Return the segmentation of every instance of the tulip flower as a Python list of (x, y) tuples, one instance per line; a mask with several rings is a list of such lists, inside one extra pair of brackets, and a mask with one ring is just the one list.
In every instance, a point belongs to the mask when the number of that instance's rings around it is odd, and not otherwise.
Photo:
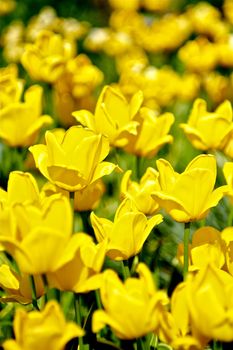
[(73, 192), (84, 188), (102, 177), (111, 173), (117, 166), (111, 163), (103, 161), (109, 153), (109, 145), (108, 141), (104, 136), (95, 134), (93, 131), (77, 126), (73, 126), (66, 131), (64, 137), (51, 131), (47, 131), (45, 135), (46, 145), (41, 144), (30, 147), (29, 149), (33, 155), (37, 167), (46, 178), (52, 183), (63, 189)]
[(223, 167), (223, 173), (228, 186), (229, 186), (229, 191), (226, 193), (227, 195), (231, 200), (232, 203), (233, 201), (233, 162), (226, 162)]
[(18, 102), (9, 103), (9, 104), (0, 110), (0, 122), (1, 126), (0, 131), (0, 137), (6, 143), (12, 147), (25, 147), (34, 144), (39, 134), (40, 130), (44, 125), (48, 125), (52, 123), (52, 118), (47, 115), (41, 115), (42, 103), (42, 94), (43, 90), (40, 86), (34, 85), (29, 88), (25, 93), (25, 102), (16, 101)]
[(207, 344), (209, 342), (209, 338), (205, 337), (195, 330), (193, 333), (191, 329), (190, 318), (190, 314), (186, 295), (187, 291), (187, 282), (183, 282), (178, 285), (175, 289), (172, 294), (171, 301), (171, 312), (165, 310), (165, 312), (161, 313), (161, 318), (159, 326), (158, 335), (161, 340), (167, 344), (171, 345), (172, 348), (176, 350), (200, 350), (204, 348)]
[[(29, 278), (29, 275), (25, 274), (20, 275), (11, 270), (9, 266), (3, 263), (0, 267), (0, 286), (6, 293), (6, 295), (1, 297), (0, 301), (5, 302), (18, 302), (23, 304), (27, 304), (32, 302), (32, 290)], [(42, 277), (39, 275), (33, 276), (34, 280), (36, 293), (36, 297), (38, 298), (44, 294), (44, 289)]]
[(208, 112), (206, 106), (206, 101), (199, 99), (195, 100), (195, 101), (187, 124), (180, 124), (180, 126), (184, 131), (191, 143), (198, 149), (204, 150), (217, 149), (223, 149), (233, 129), (232, 116), (232, 110), (231, 103), (228, 101), (223, 102), (214, 112)]
[(221, 237), (224, 243), (224, 249), (226, 261), (226, 266), (228, 270), (228, 271), (233, 277), (233, 228), (232, 226), (224, 229), (221, 234)]
[(92, 322), (92, 328), (95, 333), (101, 330), (105, 325), (109, 325), (117, 336), (121, 339), (132, 339), (144, 336), (150, 332), (155, 331), (159, 324), (160, 313), (163, 312), (163, 305), (167, 303), (167, 298), (164, 292), (156, 290), (150, 271), (144, 263), (140, 263), (137, 268), (139, 278), (129, 278), (123, 283), (115, 272), (111, 270), (106, 270), (104, 273), (104, 278), (100, 290), (101, 300), (103, 304), (104, 310), (98, 310), (94, 312)]
[(233, 279), (231, 275), (209, 264), (201, 270), (188, 282), (187, 289), (187, 298), (188, 306), (191, 317), (191, 327), (204, 336), (213, 339), (228, 342), (233, 340), (233, 304), (232, 300), (233, 284)]
[(145, 215), (137, 210), (133, 205), (130, 200), (126, 198), (120, 205), (118, 208), (113, 222), (105, 218), (100, 218), (92, 212), (90, 217), (96, 238), (98, 242), (107, 241), (107, 254), (111, 259), (120, 261), (136, 255), (140, 252), (145, 241), (154, 227), (163, 221), (162, 215), (158, 214), (148, 219), (147, 219)]
[(209, 209), (217, 205), (220, 200), (227, 191), (229, 186), (222, 186), (216, 189), (214, 189), (216, 178), (216, 161), (214, 156), (210, 155), (199, 155), (190, 162), (183, 173), (179, 174), (175, 172), (169, 162), (163, 159), (159, 159), (157, 162), (157, 166), (159, 171), (159, 181), (161, 189), (158, 191), (152, 193), (152, 198), (154, 198), (162, 208), (164, 208), (173, 219), (179, 222), (188, 222), (203, 219), (208, 213)]
[(18, 349), (23, 350), (31, 349), (38, 350), (43, 350), (49, 348), (59, 350), (65, 350), (66, 344), (74, 338), (84, 336), (84, 331), (79, 326), (72, 322), (66, 322), (66, 321), (60, 307), (56, 301), (49, 301), (42, 311), (32, 311), (28, 313), (22, 309), (17, 309), (14, 320), (14, 328), (15, 340), (11, 339), (7, 340), (3, 343), (3, 350), (14, 350)]
[(157, 202), (151, 198), (151, 192), (158, 190), (160, 188), (158, 180), (158, 173), (154, 168), (148, 167), (146, 171), (142, 177), (139, 183), (130, 179), (132, 172), (131, 170), (127, 170), (122, 178), (121, 185), (121, 198), (128, 198), (132, 200), (135, 204), (138, 210), (146, 215), (153, 215), (159, 207)]
[(100, 133), (108, 137), (112, 146), (123, 147), (128, 143), (126, 135), (130, 134), (137, 135), (137, 127), (139, 123), (133, 119), (138, 112), (143, 100), (142, 92), (140, 91), (133, 96), (129, 103), (127, 101), (118, 89), (113, 88), (109, 86), (105, 86), (102, 91), (99, 97), (94, 114), (84, 110), (74, 112), (73, 115), (78, 122), (92, 130), (93, 130), (97, 133)]
[(174, 122), (174, 116), (170, 113), (166, 113), (157, 117), (153, 110), (144, 107), (140, 109), (138, 116), (133, 119), (138, 122), (139, 126), (137, 131), (137, 135), (129, 134), (128, 139), (128, 143), (124, 148), (126, 152), (134, 154), (140, 156), (151, 158), (155, 156), (164, 144), (173, 142), (173, 137), (168, 134), (171, 126)]
[(84, 233), (75, 233), (71, 238), (69, 242), (57, 260), (56, 266), (53, 272), (49, 272), (47, 275), (49, 285), (63, 291), (73, 291), (77, 293), (83, 293), (100, 288), (104, 276), (100, 272), (104, 262), (106, 251), (106, 242), (102, 242), (96, 245), (91, 237)]
[(67, 39), (63, 39), (61, 35), (45, 30), (39, 32), (34, 44), (26, 44), (25, 50), (22, 56), (21, 60), (22, 64), (27, 72), (28, 72), (32, 79), (46, 82), (53, 83), (60, 77), (64, 70), (66, 62), (71, 58), (75, 57), (76, 49), (74, 41)]
[(182, 46), (178, 53), (180, 60), (184, 63), (188, 70), (199, 73), (208, 72), (214, 69), (218, 62), (218, 51), (215, 45), (204, 37), (198, 37), (197, 39), (188, 41), (185, 45)]
[(63, 195), (57, 195), (45, 199), (42, 206), (38, 207), (31, 205), (16, 204), (10, 208), (5, 208), (0, 214), (0, 242), (5, 249), (16, 261), (20, 271), (29, 274), (42, 274), (52, 271), (56, 268), (57, 262), (65, 248), (69, 243), (72, 232), (72, 214), (69, 202)]
[(40, 200), (40, 196), (38, 186), (34, 178), (30, 173), (26, 172), (16, 171), (12, 171), (9, 176), (7, 191), (0, 188), (0, 202), (4, 206), (8, 206), (13, 205), (17, 203), (25, 204), (29, 204), (39, 205)]
[[(225, 254), (224, 243), (221, 237), (221, 232), (212, 227), (208, 226), (207, 227), (203, 227), (195, 231), (192, 237), (192, 243), (189, 247), (190, 263), (190, 270), (194, 270), (203, 268), (210, 262), (218, 268), (222, 268), (225, 263)], [(180, 244), (178, 250), (178, 256), (179, 260), (183, 261), (183, 246), (184, 245)]]

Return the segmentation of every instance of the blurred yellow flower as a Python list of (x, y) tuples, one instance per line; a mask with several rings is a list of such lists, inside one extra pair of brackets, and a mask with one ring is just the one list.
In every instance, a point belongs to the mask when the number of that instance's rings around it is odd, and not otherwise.
[(90, 110), (94, 109), (95, 100), (93, 96), (93, 93), (96, 87), (100, 85), (103, 79), (103, 73), (96, 66), (92, 64), (89, 58), (85, 54), (80, 54), (75, 58), (67, 62), (64, 72), (56, 82), (54, 86), (54, 93), (55, 107), (59, 118), (62, 123), (66, 126), (75, 124), (75, 118), (71, 115), (73, 111), (81, 108), (85, 108), (86, 104), (86, 109)]
[(17, 349), (24, 350), (30, 349), (39, 350), (44, 350), (49, 348), (59, 350), (64, 350), (66, 345), (71, 339), (85, 335), (84, 332), (79, 326), (72, 322), (66, 322), (66, 321), (58, 303), (55, 301), (49, 301), (45, 306), (45, 308), (41, 311), (32, 311), (28, 313), (22, 309), (17, 309), (14, 320), (14, 329), (15, 339), (6, 340), (3, 344), (3, 350), (13, 350)]
[(161, 188), (160, 190), (152, 193), (152, 197), (157, 201), (161, 208), (164, 208), (173, 219), (179, 222), (188, 222), (203, 219), (207, 215), (210, 208), (216, 206), (225, 193), (227, 192), (228, 186), (222, 186), (214, 190), (217, 172), (215, 156), (209, 155), (201, 155), (194, 158), (188, 165), (183, 173), (179, 174), (175, 172), (169, 162), (164, 159), (160, 159), (156, 162), (159, 172), (159, 181)]
[(137, 10), (139, 8), (140, 4), (140, 0), (130, 0), (126, 1), (122, 0), (108, 0), (109, 3), (112, 8), (116, 9), (133, 10)]
[(18, 78), (18, 70), (16, 64), (12, 64), (0, 69), (0, 111), (5, 107), (6, 107), (11, 104), (15, 103), (20, 102), (20, 99), (23, 92), (24, 84), (22, 80)]
[(213, 70), (217, 64), (218, 60), (218, 50), (215, 44), (210, 42), (204, 37), (198, 37), (196, 40), (189, 41), (182, 46), (178, 53), (179, 58), (185, 65), (188, 70), (199, 73), (207, 72)]
[(212, 339), (229, 342), (233, 340), (233, 304), (232, 300), (233, 282), (233, 278), (227, 273), (209, 264), (208, 264), (193, 277), (187, 284), (187, 298), (189, 311), (191, 315), (191, 327), (204, 336)]
[(93, 131), (77, 126), (73, 126), (67, 130), (64, 136), (48, 130), (45, 135), (46, 145), (41, 144), (30, 147), (29, 149), (33, 155), (37, 167), (48, 180), (59, 187), (72, 192), (82, 189), (104, 176), (109, 174), (118, 167), (112, 163), (104, 161), (110, 150), (107, 138), (101, 135), (97, 135)]
[(105, 325), (109, 325), (117, 336), (121, 339), (132, 339), (141, 337), (157, 329), (159, 323), (160, 313), (163, 312), (164, 306), (168, 301), (166, 295), (163, 291), (157, 291), (150, 271), (144, 263), (140, 263), (137, 268), (139, 278), (128, 278), (123, 284), (122, 282), (114, 271), (110, 270), (106, 270), (104, 273), (104, 278), (100, 290), (101, 300), (103, 304), (104, 310), (98, 310), (94, 312), (92, 322), (92, 328), (95, 333), (100, 331)]
[(29, 88), (25, 93), (25, 102), (16, 101), (8, 104), (0, 110), (0, 122), (1, 126), (0, 133), (0, 137), (6, 143), (12, 147), (25, 147), (34, 144), (37, 138), (41, 128), (45, 125), (48, 125), (52, 123), (52, 118), (46, 114), (41, 116), (42, 108), (42, 95), (43, 91), (40, 86), (34, 85)]
[(173, 137), (168, 134), (173, 123), (175, 119), (172, 113), (165, 113), (161, 115), (157, 116), (155, 112), (151, 109), (144, 107), (143, 106), (133, 120), (139, 123), (137, 131), (137, 135), (130, 134), (127, 136), (128, 142), (124, 149), (126, 152), (134, 154), (138, 156), (151, 158), (155, 156), (158, 152), (166, 143), (170, 143), (173, 141)]
[(219, 105), (217, 109), (213, 112), (208, 112), (207, 109), (206, 101), (202, 99), (196, 99), (193, 106), (192, 110), (187, 123), (185, 124), (180, 124), (180, 126), (184, 131), (188, 138), (195, 148), (203, 150), (208, 150), (223, 149), (233, 129), (232, 116), (232, 107), (230, 102), (226, 101)]
[(140, 109), (143, 99), (142, 91), (138, 91), (132, 98), (129, 103), (127, 101), (118, 89), (113, 88), (109, 86), (105, 86), (99, 96), (94, 115), (88, 111), (83, 110), (74, 112), (73, 115), (81, 124), (98, 133), (100, 133), (108, 137), (111, 145), (118, 147), (124, 147), (128, 142), (126, 135), (131, 134), (136, 135), (137, 131), (138, 122), (133, 119)]
[(69, 39), (63, 39), (61, 35), (46, 30), (40, 31), (34, 43), (25, 45), (25, 50), (22, 56), (21, 61), (24, 67), (29, 74), (31, 78), (35, 80), (48, 82), (53, 83), (60, 77), (64, 70), (65, 65), (67, 61), (75, 56), (76, 52), (76, 47), (74, 41)]
[(144, 174), (141, 178), (139, 183), (130, 179), (132, 172), (131, 170), (126, 171), (122, 178), (120, 190), (122, 198), (128, 198), (132, 200), (135, 204), (138, 210), (139, 211), (146, 215), (153, 215), (159, 207), (158, 203), (151, 197), (151, 193), (156, 190), (160, 189), (158, 179), (159, 173), (154, 169), (149, 166)]
[(11, 12), (15, 9), (16, 5), (16, 2), (13, 0), (0, 0), (0, 16), (3, 16)]
[(221, 20), (221, 12), (214, 6), (207, 2), (199, 2), (194, 6), (190, 7), (187, 12), (187, 13), (195, 32), (198, 34), (202, 34), (212, 38), (215, 41), (220, 39), (228, 35), (229, 30), (227, 22)]
[(127, 197), (120, 205), (117, 210), (115, 215), (114, 222), (111, 221), (105, 218), (100, 218), (92, 212), (90, 217), (96, 238), (98, 242), (107, 241), (107, 254), (111, 259), (120, 261), (136, 255), (140, 252), (145, 241), (154, 227), (163, 221), (162, 215), (158, 214), (148, 219), (146, 217), (142, 212), (139, 212), (130, 200)]

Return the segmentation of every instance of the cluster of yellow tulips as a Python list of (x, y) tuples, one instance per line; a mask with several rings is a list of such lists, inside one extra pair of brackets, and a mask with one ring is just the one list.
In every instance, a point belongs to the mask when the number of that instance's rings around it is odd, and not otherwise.
[[(233, 97), (233, 0), (224, 0), (221, 8), (204, 1), (191, 5), (188, 1), (154, 0), (110, 0), (105, 3), (92, 2), (93, 12), (104, 13), (109, 25), (94, 27), (92, 23), (74, 18), (59, 17), (52, 7), (44, 8), (27, 22), (9, 22), (0, 33), (1, 54), (0, 62), (5, 62), (0, 69), (0, 345), (5, 350), (112, 350), (197, 350), (208, 349), (221, 350), (233, 344)], [(12, 16), (23, 3), (10, 0), (0, 0), (0, 16)]]

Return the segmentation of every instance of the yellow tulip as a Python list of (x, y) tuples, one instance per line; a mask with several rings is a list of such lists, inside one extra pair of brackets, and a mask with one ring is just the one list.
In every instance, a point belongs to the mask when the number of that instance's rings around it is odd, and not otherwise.
[(25, 93), (25, 102), (19, 102), (11, 103), (6, 106), (0, 110), (0, 122), (1, 126), (0, 133), (0, 138), (6, 143), (13, 147), (20, 146), (22, 147), (29, 146), (35, 143), (41, 128), (45, 125), (48, 125), (52, 123), (52, 118), (47, 115), (41, 115), (42, 101), (42, 94), (43, 90), (40, 86), (34, 85), (29, 88)]
[(71, 115), (74, 110), (85, 108), (92, 111), (96, 103), (93, 93), (96, 87), (100, 85), (103, 79), (103, 73), (96, 66), (92, 64), (88, 56), (81, 54), (75, 58), (68, 61), (63, 73), (56, 82), (54, 86), (54, 93), (55, 105), (60, 121), (66, 126), (75, 125), (75, 118)]
[[(0, 266), (0, 285), (2, 289), (6, 292), (6, 295), (1, 297), (0, 301), (5, 302), (10, 302), (15, 301), (23, 304), (27, 304), (32, 302), (32, 289), (28, 274), (22, 274), (20, 275), (11, 270), (9, 266), (5, 264)], [(36, 295), (38, 298), (44, 294), (44, 290), (43, 281), (40, 275), (35, 275), (37, 276), (33, 276), (35, 284)]]
[[(224, 244), (221, 238), (221, 232), (212, 227), (206, 226), (208, 227), (203, 227), (195, 231), (192, 237), (192, 243), (189, 248), (190, 250), (190, 267), (189, 265), (190, 270), (200, 269), (206, 266), (210, 262), (218, 268), (222, 268), (225, 263), (225, 253)], [(178, 254), (183, 255), (183, 243), (178, 250)], [(179, 260), (183, 260), (183, 256), (179, 256)]]
[(106, 85), (99, 96), (94, 115), (88, 111), (83, 110), (74, 112), (73, 115), (78, 122), (92, 130), (93, 130), (97, 133), (100, 133), (108, 137), (111, 145), (118, 147), (124, 147), (128, 143), (127, 136), (129, 134), (137, 135), (137, 127), (139, 123), (133, 119), (139, 110), (143, 100), (142, 92), (138, 91), (132, 98), (129, 103), (127, 101), (123, 95), (116, 89)]
[(174, 122), (174, 116), (170, 113), (166, 113), (157, 117), (153, 110), (143, 107), (145, 108), (141, 108), (139, 114), (133, 119), (139, 123), (137, 135), (129, 134), (128, 139), (128, 143), (124, 148), (126, 152), (132, 153), (138, 156), (141, 156), (151, 158), (155, 156), (164, 144), (173, 142), (173, 137), (168, 134), (171, 126)]
[(179, 222), (188, 222), (203, 219), (207, 215), (210, 208), (216, 206), (225, 193), (227, 192), (228, 186), (222, 186), (214, 190), (217, 170), (215, 157), (211, 155), (201, 155), (194, 158), (188, 165), (183, 173), (179, 174), (175, 172), (169, 162), (163, 159), (159, 159), (157, 162), (157, 166), (159, 171), (159, 181), (161, 188), (160, 190), (152, 193), (152, 197), (157, 201), (162, 208), (164, 208), (173, 219)]
[(90, 217), (96, 238), (98, 242), (107, 241), (107, 255), (114, 260), (124, 260), (136, 255), (140, 252), (144, 243), (154, 226), (157, 225), (163, 221), (162, 215), (159, 214), (147, 219), (145, 215), (137, 210), (133, 205), (130, 200), (126, 198), (120, 205), (118, 208), (113, 222), (105, 218), (100, 218), (92, 212)]
[(187, 286), (187, 298), (188, 306), (191, 317), (191, 327), (204, 336), (212, 339), (229, 342), (233, 340), (233, 303), (232, 299), (233, 285), (233, 278), (227, 273), (209, 264), (208, 264), (193, 277)]
[(84, 233), (75, 233), (71, 238), (68, 244), (57, 261), (55, 270), (47, 274), (48, 281), (50, 286), (58, 288), (60, 290), (73, 291), (77, 293), (89, 292), (91, 290), (99, 289), (102, 282), (103, 276), (100, 272), (104, 262), (106, 251), (106, 242), (102, 242), (96, 245), (91, 237)]
[(110, 270), (106, 270), (104, 273), (104, 278), (100, 290), (100, 294), (104, 309), (95, 311), (93, 315), (92, 324), (93, 333), (101, 330), (105, 325), (109, 325), (117, 336), (121, 339), (134, 339), (145, 335), (157, 329), (159, 322), (160, 314), (163, 310), (164, 306), (163, 305), (167, 303), (167, 298), (164, 292), (160, 291), (156, 291), (151, 273), (145, 264), (141, 263), (136, 267), (140, 278), (129, 278), (123, 283), (114, 271)]
[(121, 185), (121, 190), (120, 188), (122, 198), (128, 198), (132, 200), (135, 204), (138, 210), (146, 215), (153, 215), (159, 207), (157, 202), (151, 198), (151, 192), (158, 190), (160, 188), (158, 180), (158, 173), (154, 168), (148, 167), (146, 171), (142, 177), (139, 183), (130, 179), (132, 172), (131, 170), (126, 171), (122, 178)]
[(16, 171), (12, 171), (9, 176), (8, 184), (7, 187), (7, 191), (0, 188), (0, 203), (2, 203), (3, 207), (13, 205), (17, 203), (26, 204), (30, 204), (39, 205), (40, 201), (40, 196), (38, 187), (36, 182), (34, 178), (30, 173), (26, 172)]
[(76, 52), (75, 44), (73, 40), (63, 39), (61, 35), (45, 30), (39, 32), (34, 44), (26, 44), (25, 50), (22, 56), (21, 60), (22, 64), (32, 79), (53, 83), (59, 78), (63, 72), (67, 61), (75, 56)]
[(196, 40), (189, 41), (182, 46), (178, 53), (180, 60), (184, 63), (188, 70), (199, 73), (208, 72), (214, 69), (217, 64), (218, 60), (218, 52), (217, 48), (215, 44), (210, 42), (204, 37), (198, 37)]
[(207, 2), (199, 2), (194, 6), (190, 7), (187, 12), (187, 13), (195, 32), (199, 34), (203, 34), (207, 36), (207, 37), (211, 37), (214, 41), (218, 40), (227, 36), (229, 30), (228, 25), (225, 21), (221, 21), (221, 12), (214, 6)]
[(127, 2), (122, 0), (108, 0), (109, 3), (112, 8), (117, 9), (131, 10), (135, 10), (139, 9), (140, 5), (140, 0), (128, 0)]
[(227, 193), (226, 194), (230, 199), (233, 204), (233, 162), (226, 162), (223, 167), (223, 173), (228, 186), (229, 186), (229, 189)]
[(228, 98), (230, 99), (232, 94), (231, 89), (231, 83), (229, 77), (222, 75), (215, 71), (209, 73), (205, 76), (203, 78), (203, 85), (208, 95), (215, 104), (218, 104), (222, 102)]
[(15, 349), (26, 350), (31, 349), (38, 350), (53, 349), (60, 350), (64, 350), (67, 343), (74, 338), (79, 337), (84, 335), (84, 331), (79, 326), (72, 322), (66, 322), (66, 321), (58, 303), (55, 301), (49, 301), (42, 311), (32, 311), (28, 313), (22, 309), (17, 309), (14, 320), (14, 328), (15, 340), (11, 339), (4, 342), (3, 347), (4, 350), (17, 350)]
[(0, 3), (0, 16), (3, 16), (11, 12), (15, 9), (16, 5), (16, 2), (13, 0), (1, 0)]
[(180, 126), (184, 131), (191, 143), (198, 149), (204, 150), (215, 149), (223, 149), (224, 146), (233, 129), (232, 116), (232, 110), (231, 103), (228, 101), (223, 102), (214, 112), (208, 112), (206, 106), (206, 101), (201, 99), (197, 99), (194, 103), (193, 108), (191, 113), (187, 124), (180, 124)]
[(72, 214), (70, 204), (67, 198), (61, 195), (55, 195), (44, 200), (41, 207), (30, 205), (15, 204), (10, 208), (5, 208), (0, 214), (0, 242), (5, 249), (16, 261), (20, 271), (29, 274), (41, 274), (56, 270), (58, 260), (71, 239), (72, 229)]
[(150, 11), (163, 11), (168, 10), (168, 9), (171, 4), (171, 0), (165, 0), (161, 1), (157, 0), (142, 0), (142, 6), (146, 9)]
[(221, 234), (221, 237), (225, 245), (224, 248), (226, 261), (226, 265), (229, 273), (233, 276), (233, 227), (228, 227), (224, 229)]
[(51, 131), (47, 131), (45, 135), (46, 145), (41, 144), (30, 147), (29, 149), (32, 153), (37, 167), (46, 178), (52, 183), (66, 190), (73, 192), (84, 188), (102, 177), (111, 173), (117, 166), (109, 162), (104, 161), (110, 150), (108, 141), (104, 136), (95, 134), (93, 131), (77, 126), (73, 126), (66, 131), (64, 137)]
[(0, 107), (1, 109), (5, 107), (10, 104), (14, 103), (19, 102), (22, 94), (24, 85), (22, 80), (18, 78), (18, 70), (16, 65), (13, 64), (6, 67), (0, 69)]
[(186, 292), (187, 294), (187, 282), (183, 282), (178, 285), (175, 289), (172, 294), (171, 301), (171, 312), (167, 311), (161, 313), (161, 317), (160, 321), (158, 334), (160, 339), (164, 342), (172, 346), (173, 349), (178, 350), (202, 350), (207, 343), (209, 342), (209, 338), (205, 337), (195, 330), (193, 333), (190, 327), (190, 314), (188, 306)]

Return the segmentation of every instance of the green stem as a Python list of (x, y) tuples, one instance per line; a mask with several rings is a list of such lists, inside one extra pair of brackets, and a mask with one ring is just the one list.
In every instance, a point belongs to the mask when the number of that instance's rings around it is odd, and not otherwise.
[(39, 310), (39, 308), (37, 302), (36, 291), (36, 287), (33, 275), (31, 275), (29, 276), (32, 290), (32, 303), (35, 309)]
[(128, 261), (121, 261), (122, 267), (122, 271), (124, 279), (125, 281), (129, 276), (130, 278), (130, 272), (128, 264)]
[(233, 216), (233, 206), (231, 205), (229, 214), (228, 219), (227, 226), (232, 226)]
[(190, 228), (190, 223), (185, 223), (184, 232), (184, 237), (183, 241), (184, 249), (184, 259), (183, 274), (183, 278), (185, 279), (187, 275), (188, 271), (189, 263), (189, 246)]
[(136, 155), (135, 158), (135, 175), (138, 181), (140, 179), (141, 175), (141, 157)]
[(214, 340), (213, 343), (213, 350), (222, 350), (223, 349), (222, 342)]
[[(78, 294), (74, 294), (74, 300), (75, 314), (75, 318), (78, 325), (82, 328), (82, 323), (81, 306), (81, 299), (79, 295)], [(84, 346), (82, 337), (79, 337), (79, 350), (84, 350)]]

